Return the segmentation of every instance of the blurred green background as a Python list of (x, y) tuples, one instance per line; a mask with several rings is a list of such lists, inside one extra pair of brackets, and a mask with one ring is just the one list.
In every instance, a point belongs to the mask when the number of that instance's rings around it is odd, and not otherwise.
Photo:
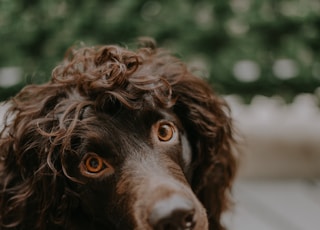
[(0, 101), (13, 95), (25, 84), (46, 82), (50, 76), (51, 71), (62, 59), (68, 47), (82, 43), (89, 45), (107, 44), (111, 43), (123, 45), (132, 44), (138, 36), (150, 36), (156, 39), (159, 45), (170, 49), (191, 66), (198, 69), (197, 74), (209, 79), (218, 92), (225, 94), (238, 94), (248, 102), (256, 94), (268, 96), (279, 95), (289, 102), (299, 93), (314, 93), (320, 85), (320, 0), (187, 0), (183, 1), (167, 0), (160, 1), (120, 0), (0, 0)]

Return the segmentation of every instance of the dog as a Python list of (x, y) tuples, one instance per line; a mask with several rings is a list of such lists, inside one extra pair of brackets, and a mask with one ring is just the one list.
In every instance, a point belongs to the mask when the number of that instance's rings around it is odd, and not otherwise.
[(11, 229), (24, 230), (37, 229), (60, 230), (64, 229), (153, 230), (222, 230), (221, 215), (230, 205), (230, 193), (236, 169), (236, 158), (232, 150), (235, 143), (232, 122), (227, 104), (216, 94), (205, 80), (194, 75), (183, 62), (165, 50), (157, 47), (152, 39), (144, 39), (141, 46), (132, 51), (117, 45), (107, 45), (91, 47), (72, 48), (67, 52), (63, 62), (53, 69), (50, 82), (40, 85), (29, 85), (24, 88), (14, 97), (6, 102), (8, 108), (0, 135), (0, 229)]

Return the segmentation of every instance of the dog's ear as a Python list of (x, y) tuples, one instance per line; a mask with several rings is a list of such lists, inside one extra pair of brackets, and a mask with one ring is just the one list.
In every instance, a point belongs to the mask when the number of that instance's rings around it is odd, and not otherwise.
[[(15, 229), (22, 225), (29, 229), (44, 228), (51, 222), (57, 222), (64, 221), (65, 217), (62, 213), (70, 207), (70, 200), (64, 185), (65, 181), (62, 175), (61, 159), (55, 148), (49, 148), (54, 145), (56, 135), (61, 135), (61, 141), (65, 139), (63, 134), (59, 128), (59, 121), (58, 116), (55, 116), (53, 111), (57, 109), (56, 106), (60, 101), (67, 97), (62, 87), (53, 87), (46, 84), (42, 86), (35, 86), (31, 85), (26, 87), (15, 97), (10, 101), (7, 116), (6, 126), (0, 132), (0, 167), (0, 226), (9, 226)], [(36, 210), (36, 215), (29, 213), (29, 210)]]
[(193, 157), (193, 162), (191, 166), (191, 185), (194, 191), (207, 210), (210, 224), (210, 229), (223, 229), (220, 223), (220, 218), (221, 214), (227, 207), (229, 202), (228, 193), (235, 173), (236, 165), (236, 160), (232, 151), (232, 146), (234, 141), (232, 133), (232, 122), (229, 113), (229, 108), (222, 99), (216, 96), (208, 84), (203, 80), (190, 74), (186, 74), (178, 83), (173, 86), (173, 93), (177, 100), (174, 109), (178, 115), (186, 129), (188, 137), (192, 147)]

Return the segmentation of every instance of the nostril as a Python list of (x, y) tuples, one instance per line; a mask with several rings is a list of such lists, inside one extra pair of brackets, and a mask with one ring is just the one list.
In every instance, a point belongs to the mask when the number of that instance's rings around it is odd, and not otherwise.
[(153, 208), (149, 217), (149, 222), (154, 229), (159, 230), (179, 230), (177, 229), (186, 230), (191, 230), (195, 225), (195, 214), (194, 207), (192, 202), (180, 196), (175, 195), (167, 199), (163, 200), (157, 202)]
[(153, 227), (157, 230), (192, 230), (195, 224), (194, 216), (194, 212), (192, 211), (181, 210), (177, 210), (167, 216), (165, 216), (159, 219), (154, 223)]
[(186, 216), (182, 219), (183, 223), (182, 221), (182, 226), (186, 227), (187, 228), (191, 228), (193, 227), (195, 223), (194, 217), (194, 213), (193, 211), (191, 212), (186, 214)]

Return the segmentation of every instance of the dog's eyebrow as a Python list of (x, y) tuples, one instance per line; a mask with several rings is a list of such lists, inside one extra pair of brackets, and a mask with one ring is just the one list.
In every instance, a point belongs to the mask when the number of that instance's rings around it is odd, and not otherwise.
[(171, 121), (173, 121), (175, 125), (179, 128), (180, 131), (183, 131), (183, 126), (178, 116), (172, 112), (173, 113), (171, 113), (167, 111), (160, 111), (162, 110), (158, 111), (158, 112), (163, 118), (163, 119)]

